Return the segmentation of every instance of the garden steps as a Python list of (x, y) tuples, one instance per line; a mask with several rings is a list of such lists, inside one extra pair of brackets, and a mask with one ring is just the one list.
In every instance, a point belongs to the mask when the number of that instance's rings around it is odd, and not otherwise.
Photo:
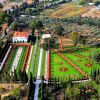
[(71, 65), (79, 72), (88, 79), (89, 79), (91, 78), (87, 75), (81, 70), (80, 70), (78, 66), (73, 63), (66, 57), (61, 53), (57, 51), (56, 50), (57, 54), (58, 54)]

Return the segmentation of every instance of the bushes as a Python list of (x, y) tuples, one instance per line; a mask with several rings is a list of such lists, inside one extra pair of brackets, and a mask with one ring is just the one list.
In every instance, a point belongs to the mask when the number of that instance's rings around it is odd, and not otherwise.
[(100, 27), (100, 19), (99, 18), (85, 17), (77, 16), (73, 16), (75, 17), (66, 18), (63, 20), (67, 22), (80, 24), (83, 25), (81, 24), (86, 24), (91, 26), (93, 26), (91, 25)]
[[(64, 33), (67, 34), (73, 32), (79, 32), (83, 34), (94, 34), (95, 36), (99, 35), (100, 29), (96, 26), (91, 26), (88, 24), (86, 24), (87, 22), (86, 20), (86, 23), (85, 22), (81, 25), (79, 25), (80, 23), (79, 19), (77, 22), (77, 18), (76, 16), (76, 21), (73, 19), (68, 18), (70, 19), (44, 19), (43, 21), (44, 27), (50, 27), (50, 28), (53, 32), (55, 23), (57, 24), (61, 24), (63, 26), (64, 30), (63, 34)], [(70, 20), (74, 22), (69, 22)], [(96, 21), (99, 23), (98, 21), (99, 19)]]
[(100, 63), (100, 51), (99, 50), (97, 51), (91, 55), (92, 60), (97, 62)]
[(20, 68), (23, 67), (22, 70), (23, 72), (24, 66), (22, 66), (23, 64), (25, 54), (26, 50), (26, 47), (23, 47), (23, 49), (22, 53), (20, 57), (20, 59), (18, 63), (18, 68), (17, 66), (16, 73), (18, 78), (20, 81), (20, 76), (21, 78), (20, 73), (21, 72)]
[(11, 68), (15, 57), (18, 49), (18, 47), (16, 47), (12, 53), (9, 61), (8, 62), (6, 67), (7, 67), (6, 71), (8, 74)]

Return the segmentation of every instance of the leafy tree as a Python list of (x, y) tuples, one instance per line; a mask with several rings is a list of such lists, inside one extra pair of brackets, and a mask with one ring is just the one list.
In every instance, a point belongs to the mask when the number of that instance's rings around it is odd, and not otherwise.
[(0, 2), (0, 8), (3, 8), (3, 6)]
[(4, 19), (6, 15), (7, 14), (3, 11), (0, 11), (0, 20), (3, 21), (4, 21)]
[(6, 16), (5, 19), (5, 20), (8, 24), (9, 27), (9, 24), (10, 26), (11, 20), (10, 16)]
[(93, 2), (94, 2), (96, 6), (100, 5), (100, 0), (93, 0)]
[(70, 85), (69, 85), (66, 90), (65, 92), (66, 94), (67, 99), (69, 99), (70, 100), (73, 95), (72, 94), (72, 89)]
[(54, 27), (54, 33), (59, 34), (57, 35), (62, 35), (62, 33), (64, 30), (64, 29), (61, 24), (56, 24)]
[(25, 14), (30, 15), (31, 13), (31, 9), (30, 8), (26, 8), (25, 10)]
[(51, 39), (49, 38), (45, 38), (44, 41), (43, 46), (42, 46), (44, 50), (49, 50), (51, 47)]
[(76, 32), (72, 32), (70, 35), (70, 37), (73, 41), (73, 45), (76, 46), (77, 46), (77, 45), (79, 42), (80, 37), (80, 33)]
[(11, 24), (11, 30), (16, 31), (17, 31), (18, 25), (17, 27), (17, 22), (13, 22), (15, 23)]
[(87, 0), (80, 0), (79, 3), (81, 5), (86, 5), (87, 4)]
[(34, 32), (36, 27), (36, 23), (37, 24), (35, 20), (33, 20), (29, 22), (29, 26), (31, 30), (32, 28), (32, 34), (34, 37)]
[(92, 60), (96, 61), (96, 62), (100, 63), (100, 51), (97, 51), (91, 55)]
[(38, 20), (40, 21), (37, 21), (36, 28), (38, 29), (42, 29), (43, 28), (43, 24), (42, 21)]

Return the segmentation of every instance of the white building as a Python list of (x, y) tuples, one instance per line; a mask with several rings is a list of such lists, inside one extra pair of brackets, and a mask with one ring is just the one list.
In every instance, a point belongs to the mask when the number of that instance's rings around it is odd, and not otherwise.
[(12, 41), (14, 43), (23, 43), (26, 42), (24, 43), (28, 42), (29, 33), (27, 32), (16, 32), (13, 34)]

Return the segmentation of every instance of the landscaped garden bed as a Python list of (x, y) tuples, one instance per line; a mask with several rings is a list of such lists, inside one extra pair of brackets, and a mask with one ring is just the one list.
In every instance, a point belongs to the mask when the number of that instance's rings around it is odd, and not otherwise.
[[(97, 69), (98, 70), (100, 66), (100, 64), (97, 63), (90, 58), (90, 55), (97, 51), (98, 50), (100, 50), (100, 48), (94, 48), (86, 47), (82, 48), (78, 46), (79, 47), (75, 48), (71, 46), (71, 47), (66, 48), (66, 51), (61, 51), (61, 52), (59, 51), (57, 55), (57, 52), (53, 51), (50, 52), (52, 52), (51, 55), (50, 70), (50, 78), (53, 79), (55, 77), (64, 77), (68, 78), (69, 76), (73, 79), (75, 79), (77, 76), (77, 80), (79, 78), (81, 79), (82, 77), (89, 78), (91, 77), (92, 71)], [(64, 59), (65, 57), (65, 61)]]
[(21, 75), (20, 75), (23, 71), (25, 74), (26, 70), (27, 62), (29, 58), (28, 55), (29, 57), (30, 49), (31, 45), (30, 44), (26, 44), (22, 45), (23, 44), (19, 45), (21, 44), (17, 45), (12, 45), (12, 49), (9, 55), (8, 56), (7, 60), (6, 60), (4, 68), (2, 72), (5, 73), (7, 74), (5, 75), (9, 75), (8, 76), (16, 74), (17, 79), (20, 80)]
[(50, 73), (51, 74), (50, 77), (52, 79), (56, 77), (60, 78), (64, 78), (69, 79), (70, 76), (73, 80), (74, 79), (78, 77), (79, 78), (80, 77), (81, 79), (82, 76), (79, 72), (74, 69), (71, 65), (62, 58), (55, 52), (52, 52), (51, 55), (51, 64), (50, 68), (51, 66)]

